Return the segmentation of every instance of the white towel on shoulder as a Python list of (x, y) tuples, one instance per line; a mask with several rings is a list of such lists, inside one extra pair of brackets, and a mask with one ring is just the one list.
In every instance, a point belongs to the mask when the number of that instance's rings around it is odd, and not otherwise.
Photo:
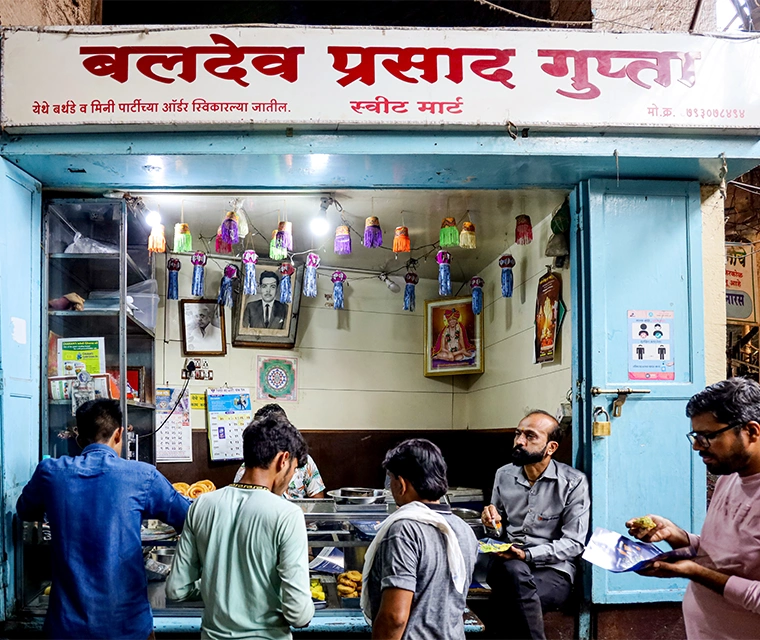
[(457, 537), (451, 526), (441, 514), (429, 508), (423, 503), (415, 501), (402, 506), (385, 520), (366, 552), (363, 570), (363, 588), (361, 598), (361, 608), (367, 620), (371, 622), (371, 618), (368, 582), (377, 549), (393, 523), (399, 520), (407, 519), (436, 527), (444, 536), (446, 544), (446, 551), (451, 578), (458, 593), (463, 593), (466, 586), (466, 567), (464, 557)]

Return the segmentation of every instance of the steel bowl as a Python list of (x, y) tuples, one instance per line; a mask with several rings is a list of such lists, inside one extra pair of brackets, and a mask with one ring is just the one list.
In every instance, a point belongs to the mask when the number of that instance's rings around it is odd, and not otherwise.
[(339, 504), (370, 504), (380, 502), (384, 499), (384, 490), (380, 489), (374, 489), (351, 487), (328, 491), (327, 495), (334, 499)]
[(166, 565), (171, 565), (174, 558), (176, 552), (176, 548), (156, 548), (151, 554), (151, 558), (156, 561)]
[(452, 513), (465, 521), (469, 525), (475, 536), (479, 539), (486, 536), (486, 532), (485, 527), (481, 520), (481, 514), (475, 510), (459, 508), (452, 508)]

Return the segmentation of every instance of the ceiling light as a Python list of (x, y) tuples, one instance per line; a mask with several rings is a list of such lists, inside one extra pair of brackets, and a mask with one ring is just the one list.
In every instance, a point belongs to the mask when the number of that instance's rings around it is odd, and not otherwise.
[(320, 201), (320, 209), (315, 218), (313, 218), (310, 224), (311, 231), (314, 235), (321, 236), (325, 235), (329, 229), (329, 224), (327, 218), (327, 210), (330, 205), (334, 204), (333, 198), (328, 196), (323, 196)]
[(156, 211), (149, 211), (145, 216), (145, 222), (152, 228), (161, 224), (161, 218), (160, 214)]
[(387, 274), (383, 273), (378, 276), (381, 281), (385, 283), (389, 290), (393, 293), (400, 293), (400, 286), (395, 282), (389, 278)]

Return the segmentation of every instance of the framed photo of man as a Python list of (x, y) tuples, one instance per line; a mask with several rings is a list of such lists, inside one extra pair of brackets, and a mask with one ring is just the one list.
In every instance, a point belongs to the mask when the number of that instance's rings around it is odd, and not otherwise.
[(224, 307), (218, 304), (216, 300), (198, 299), (180, 300), (180, 324), (183, 356), (224, 356), (226, 351)]
[(304, 265), (296, 266), (293, 274), (289, 276), (292, 299), (289, 303), (282, 301), (283, 286), (289, 286), (284, 281), (285, 276), (281, 273), (280, 263), (259, 260), (256, 266), (256, 295), (244, 295), (241, 281), (233, 310), (232, 344), (236, 347), (265, 347), (294, 348), (295, 344), (303, 277)]
[(483, 373), (484, 369), (483, 346), (483, 314), (477, 315), (472, 311), (472, 297), (467, 297), (455, 298), (425, 302), (424, 375), (429, 377), (438, 376)]

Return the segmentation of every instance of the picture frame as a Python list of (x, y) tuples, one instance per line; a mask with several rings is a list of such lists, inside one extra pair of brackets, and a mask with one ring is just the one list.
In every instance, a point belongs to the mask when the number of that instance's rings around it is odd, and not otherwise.
[(145, 387), (145, 366), (127, 366), (127, 382), (136, 394), (135, 400), (139, 402), (146, 402)]
[(182, 299), (180, 303), (180, 311), (179, 315), (183, 356), (226, 356), (226, 340), (224, 306), (211, 299)]
[[(295, 266), (295, 271), (291, 277), (292, 302), (288, 304), (280, 302), (282, 278), (279, 269), (281, 262), (259, 260), (255, 267), (256, 271), (257, 291), (256, 295), (245, 295), (240, 281), (233, 309), (232, 342), (234, 347), (266, 348), (286, 348), (290, 349), (295, 348), (304, 270), (304, 265)], [(270, 305), (267, 310), (266, 304)]]
[(425, 301), (424, 330), (424, 351), (423, 372), (426, 377), (478, 374), (484, 373), (483, 324), (483, 315), (473, 313), (471, 296)]

